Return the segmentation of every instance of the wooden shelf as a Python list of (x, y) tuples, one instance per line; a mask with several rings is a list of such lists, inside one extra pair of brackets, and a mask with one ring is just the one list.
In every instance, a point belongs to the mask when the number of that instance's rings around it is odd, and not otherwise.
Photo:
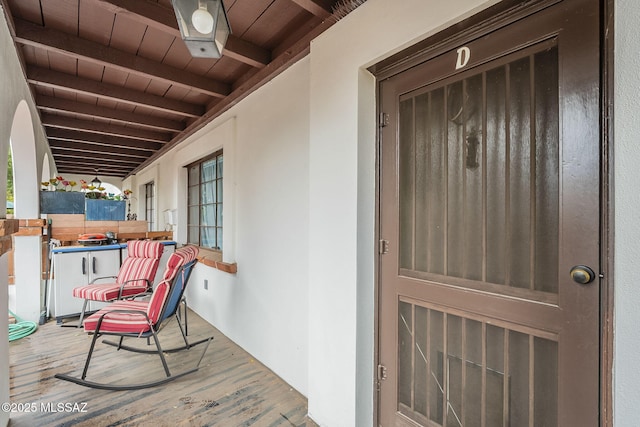
[(224, 272), (232, 274), (237, 274), (237, 263), (227, 263), (225, 262), (212, 260), (204, 257), (198, 257), (198, 261), (207, 266), (212, 267)]

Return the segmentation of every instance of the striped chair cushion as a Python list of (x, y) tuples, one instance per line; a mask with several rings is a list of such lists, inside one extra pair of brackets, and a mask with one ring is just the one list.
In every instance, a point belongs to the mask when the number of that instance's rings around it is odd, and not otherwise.
[(152, 284), (156, 274), (160, 257), (164, 248), (161, 242), (153, 241), (130, 241), (128, 244), (128, 251), (127, 256), (124, 260), (114, 284), (114, 282), (94, 284), (73, 288), (73, 296), (78, 298), (101, 301), (110, 301), (118, 298), (120, 285), (128, 280), (141, 279), (126, 283), (122, 293), (122, 297), (129, 297), (143, 293), (147, 290), (148, 284)]
[(173, 253), (171, 255), (167, 261), (165, 272), (164, 270), (163, 280), (172, 281), (180, 267), (188, 263), (193, 260), (197, 257), (199, 251), (197, 247), (193, 246), (185, 246), (178, 249)]
[[(85, 332), (95, 332), (98, 321), (103, 314), (108, 313), (102, 322), (100, 330), (104, 332), (119, 332), (139, 334), (150, 330), (150, 326), (143, 314), (147, 311), (148, 301), (117, 301), (102, 309), (83, 320)], [(122, 313), (114, 312), (114, 310), (134, 310), (140, 313)]]
[[(116, 282), (121, 283), (133, 279), (146, 279), (153, 282), (164, 247), (163, 243), (156, 241), (129, 241), (127, 247), (128, 247), (127, 256), (124, 260), (119, 272)], [(146, 282), (143, 280), (139, 282), (132, 282), (126, 286), (146, 286)]]
[[(150, 330), (150, 324), (154, 324), (158, 321), (170, 289), (170, 282), (163, 281), (156, 288), (150, 301), (117, 301), (93, 314), (84, 320), (84, 328), (86, 332), (92, 332), (96, 330), (97, 324), (101, 316), (106, 314), (100, 328), (100, 332), (114, 332), (133, 333), (137, 334), (146, 332)], [(139, 313), (128, 313), (116, 312), (119, 310), (134, 310)], [(148, 322), (143, 313), (147, 314), (149, 320)]]
[(155, 324), (159, 319), (163, 308), (169, 295), (171, 284), (182, 266), (196, 259), (198, 252), (198, 248), (194, 246), (186, 246), (177, 250), (169, 257), (162, 282), (157, 286), (150, 300), (147, 313), (149, 317)]
[(138, 258), (160, 258), (162, 254), (164, 247), (162, 243), (158, 241), (138, 240), (132, 240), (127, 243), (127, 257)]
[[(118, 283), (111, 282), (107, 283), (96, 284), (74, 288), (73, 293), (74, 297), (96, 301), (110, 301), (118, 298), (120, 285)], [(130, 297), (146, 292), (146, 285), (144, 286), (124, 286), (122, 293), (122, 297)]]

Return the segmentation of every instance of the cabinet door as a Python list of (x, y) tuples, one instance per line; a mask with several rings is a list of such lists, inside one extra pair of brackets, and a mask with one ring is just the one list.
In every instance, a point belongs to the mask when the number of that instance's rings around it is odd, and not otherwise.
[(108, 250), (92, 251), (88, 252), (89, 268), (88, 267), (89, 275), (89, 281), (96, 279), (94, 278), (109, 276), (115, 276), (118, 274), (120, 266), (120, 249), (114, 249), (112, 250)]
[(55, 290), (52, 294), (54, 299), (50, 305), (53, 309), (53, 316), (60, 317), (80, 312), (82, 305), (82, 301), (72, 296), (73, 288), (86, 285), (88, 282), (88, 276), (89, 270), (86, 257), (87, 252), (63, 252), (54, 254), (54, 262)]
[[(115, 276), (119, 273), (120, 263), (120, 249), (114, 249), (112, 250), (101, 250), (91, 251), (87, 253), (88, 267), (89, 277), (88, 275), (89, 282), (100, 277)], [(93, 311), (98, 310), (109, 303), (90, 301), (88, 310)], [(110, 280), (104, 280), (97, 283), (106, 283)]]

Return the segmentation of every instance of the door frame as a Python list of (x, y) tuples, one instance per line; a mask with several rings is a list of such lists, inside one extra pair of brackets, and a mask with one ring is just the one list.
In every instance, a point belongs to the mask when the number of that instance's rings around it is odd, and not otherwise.
[[(613, 250), (614, 246), (613, 153), (613, 122), (614, 106), (613, 102), (614, 40), (614, 0), (597, 0), (600, 8), (600, 68), (601, 105), (600, 110), (601, 146), (600, 181), (600, 255), (602, 271), (600, 285), (600, 426), (613, 427), (613, 369), (614, 255)], [(440, 54), (457, 44), (458, 40), (490, 33), (498, 28), (512, 24), (524, 17), (558, 3), (563, 0), (538, 0), (524, 4), (518, 0), (504, 0), (441, 31), (434, 35), (387, 58), (368, 68), (376, 79), (376, 107), (379, 119), (376, 146), (376, 174), (375, 239), (380, 242), (381, 236), (380, 205), (381, 195), (381, 128), (385, 125), (380, 109), (380, 81), (406, 70)], [(381, 290), (380, 257), (379, 252), (375, 258), (375, 318), (374, 323), (376, 344), (374, 358), (374, 380), (376, 384), (374, 397), (374, 426), (379, 424), (379, 384), (384, 373), (379, 370), (380, 348), (380, 327), (379, 323)]]

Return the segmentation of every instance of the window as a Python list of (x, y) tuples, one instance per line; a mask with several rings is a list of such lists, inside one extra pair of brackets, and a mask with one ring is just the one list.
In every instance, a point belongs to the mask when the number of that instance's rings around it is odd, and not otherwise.
[(222, 236), (223, 168), (223, 154), (221, 150), (211, 155), (187, 166), (188, 170), (188, 219), (187, 223), (188, 231), (187, 239), (189, 243), (203, 247), (222, 250)]
[(148, 230), (151, 231), (155, 230), (154, 213), (154, 207), (155, 187), (153, 181), (146, 184), (144, 188), (145, 196), (145, 219), (148, 224)]

